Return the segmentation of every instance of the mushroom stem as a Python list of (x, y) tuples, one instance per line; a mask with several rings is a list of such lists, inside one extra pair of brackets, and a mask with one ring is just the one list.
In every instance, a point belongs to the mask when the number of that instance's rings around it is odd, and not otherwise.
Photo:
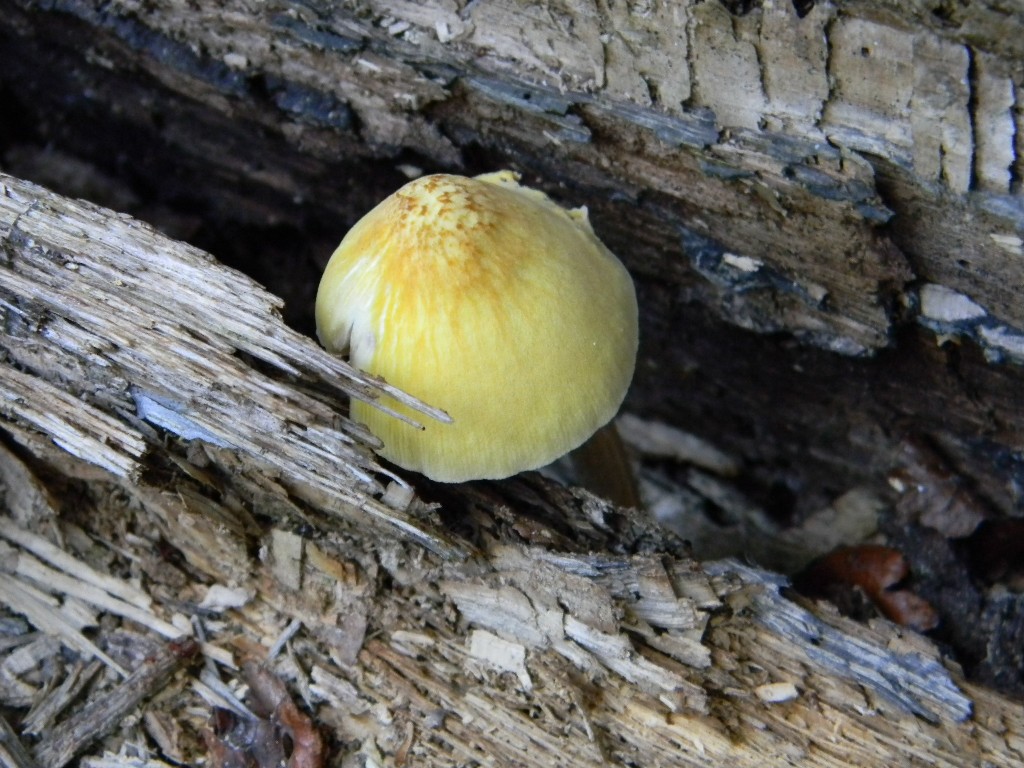
[(625, 447), (613, 421), (604, 425), (570, 455), (579, 483), (588, 490), (620, 507), (643, 508), (631, 463)]

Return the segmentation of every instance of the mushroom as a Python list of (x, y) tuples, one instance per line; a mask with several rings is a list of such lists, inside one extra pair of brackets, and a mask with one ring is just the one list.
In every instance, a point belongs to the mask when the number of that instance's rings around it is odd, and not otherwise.
[[(564, 210), (540, 191), (521, 186), (516, 172), (501, 171), (472, 178), (442, 174), (425, 176), (403, 186), (356, 223), (333, 254), (320, 281), (316, 303), (317, 334), (328, 350), (348, 354), (352, 364), (449, 413), (453, 423), (430, 423), (419, 429), (360, 401), (352, 402), (352, 417), (364, 423), (382, 443), (381, 455), (395, 464), (441, 482), (502, 478), (540, 467), (577, 448), (615, 416), (631, 383), (638, 344), (638, 311), (633, 283), (625, 268), (593, 233), (585, 208)], [(383, 395), (389, 408), (413, 415), (407, 407)], [(635, 505), (634, 497), (614, 500)]]

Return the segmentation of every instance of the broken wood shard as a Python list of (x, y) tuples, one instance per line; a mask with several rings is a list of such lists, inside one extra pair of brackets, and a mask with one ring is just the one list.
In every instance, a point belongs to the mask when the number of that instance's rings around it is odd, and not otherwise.
[[(421, 530), (409, 516), (382, 503), (382, 471), (368, 448), (374, 438), (341, 415), (343, 404), (282, 387), (272, 376), (256, 375), (243, 357), (250, 354), (283, 376), (309, 375), (325, 389), (371, 400), (383, 391), (432, 418), (447, 416), (357, 371), (282, 324), (279, 317), (280, 302), (243, 275), (216, 264), (207, 254), (165, 238), (146, 225), (89, 204), (61, 199), (27, 182), (0, 176), (0, 235), (8, 245), (6, 262), (0, 269), (0, 294), (9, 332), (0, 338), (11, 364), (0, 368), (0, 411), (18, 425), (43, 434), (70, 453), (128, 480), (156, 439), (143, 419), (186, 440), (198, 439), (258, 458), (265, 475), (286, 477), (290, 493), (337, 514), (394, 530), (456, 558), (460, 554), (449, 542)], [(309, 469), (327, 460), (333, 464), (330, 473)]]
[[(309, 476), (329, 475), (337, 457), (324, 451), (299, 452), (299, 441), (276, 457), (206, 444), (158, 440), (158, 429), (140, 421), (125, 387), (143, 372), (124, 363), (129, 352), (53, 345), (46, 331), (60, 310), (70, 316), (79, 304), (54, 292), (48, 309), (33, 304), (35, 293), (11, 294), (7, 274), (63, 251), (31, 254), (21, 229), (0, 276), (7, 303), (35, 324), (9, 323), (0, 341), (26, 377), (69, 376), (61, 383), (145, 442), (139, 461), (160, 467), (161, 488), (148, 485), (145, 476), (104, 474), (90, 480), (129, 493), (135, 505), (117, 507), (117, 515), (138, 515), (139, 530), (157, 530), (213, 583), (245, 587), (216, 622), (242, 621), (238, 642), (256, 626), (273, 626), (264, 647), (288, 645), (279, 662), (310, 661), (309, 691), (321, 717), (365, 754), (408, 756), (424, 765), (449, 765), (453, 756), (574, 766), (626, 761), (700, 766), (712, 761), (753, 768), (782, 753), (809, 766), (892, 766), (926, 753), (935, 766), (957, 766), (970, 754), (1007, 767), (1019, 762), (1024, 724), (1015, 705), (960, 679), (942, 666), (932, 645), (883, 622), (869, 628), (784, 599), (776, 578), (734, 563), (700, 567), (682, 556), (678, 543), (636, 512), (628, 514), (535, 477), (447, 490), (481, 535), (475, 557), (460, 559), (444, 534), (431, 539), (437, 551), (419, 547), (417, 538), (382, 537), (356, 519), (322, 516), (311, 526), (265, 528), (254, 520), (302, 520), (327, 506), (329, 485), (302, 488)], [(307, 382), (277, 376), (210, 341), (203, 354), (239, 369), (247, 393), (331, 434), (324, 392), (311, 398)], [(66, 720), (36, 752), (40, 763), (56, 765), (84, 747), (83, 717), (96, 726), (91, 704)], [(212, 435), (245, 435), (224, 391), (196, 392), (188, 404)], [(19, 518), (59, 525), (59, 515), (23, 482), (28, 470), (6, 469), (6, 477), (23, 476)], [(72, 214), (109, 215), (10, 179), (5, 182)], [(187, 690), (212, 702), (227, 702), (231, 687), (205, 672)], [(14, 402), (5, 423), (16, 438), (37, 449), (40, 425), (21, 422)], [(87, 459), (51, 451), (39, 461), (73, 478)], [(30, 702), (33, 686), (18, 686), (11, 653), (0, 668), (0, 680)], [(26, 533), (8, 531), (10, 538), (57, 563), (60, 557)], [(356, 458), (370, 454), (358, 430), (337, 432)], [(129, 344), (132, 314), (109, 319), (111, 334)], [(278, 530), (280, 562), (252, 558), (252, 551), (275, 549), (270, 530)], [(214, 281), (224, 268), (204, 259), (195, 280)], [(122, 234), (151, 242), (152, 230), (128, 227)], [(168, 607), (154, 600), (150, 610), (167, 611), (179, 599), (172, 589)], [(151, 542), (130, 538), (117, 545), (125, 551)], [(87, 265), (88, 243), (80, 243), (76, 264)], [(413, 495), (409, 514), (421, 513), (425, 505)], [(165, 354), (158, 363), (167, 371), (178, 358)], [(423, 518), (420, 537), (434, 537)], [(346, 486), (350, 499), (367, 489)], [(130, 590), (121, 602), (140, 601)], [(77, 411), (60, 413), (73, 424)], [(373, 472), (367, 462), (353, 472)]]
[(175, 671), (186, 666), (198, 653), (199, 647), (192, 639), (170, 643), (128, 676), (110, 695), (95, 701), (55, 728), (44, 743), (40, 744), (34, 751), (35, 757), (44, 768), (62, 768), (79, 752), (93, 741), (105, 735), (118, 724), (147, 697), (154, 695)]
[(733, 597), (741, 602), (744, 611), (782, 638), (786, 638), (829, 674), (851, 679), (862, 685), (873, 694), (933, 723), (943, 720), (964, 721), (973, 713), (971, 701), (953, 682), (931, 647), (929, 657), (909, 644), (904, 652), (864, 639), (855, 639), (820, 616), (816, 616), (780, 594), (780, 589), (787, 586), (785, 579), (733, 562), (710, 563), (705, 567), (711, 576), (739, 576), (748, 583), (760, 585), (756, 589)]

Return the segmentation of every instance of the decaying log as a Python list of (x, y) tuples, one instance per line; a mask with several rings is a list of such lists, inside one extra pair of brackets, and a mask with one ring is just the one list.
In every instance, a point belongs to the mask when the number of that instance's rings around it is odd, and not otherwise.
[[(516, 169), (561, 201), (587, 205), (596, 228), (636, 277), (642, 315), (640, 367), (627, 405), (636, 433), (649, 437), (652, 419), (693, 433), (699, 469), (681, 458), (663, 502), (718, 507), (727, 526), (675, 519), (696, 543), (724, 550), (723, 531), (753, 543), (779, 520), (802, 523), (758, 548), (767, 561), (813, 557), (825, 526), (834, 542), (876, 530), (879, 485), (919, 436), (941, 456), (922, 493), (945, 499), (937, 477), (972, 497), (972, 520), (1020, 514), (1024, 490), (1024, 260), (1024, 42), (1022, 9), (1002, 1), (822, 0), (815, 2), (426, 0), (119, 2), (0, 0), (0, 166), (160, 224), (268, 285), (269, 292), (206, 256), (129, 219), (7, 178), (0, 204), (4, 366), (0, 367), (0, 416), (10, 440), (0, 468), (12, 524), (0, 555), (5, 595), (43, 635), (5, 637), (0, 696), (13, 707), (40, 701), (42, 670), (62, 646), (101, 659), (109, 678), (135, 667), (108, 638), (114, 621), (164, 635), (205, 631), (203, 675), (168, 687), (187, 733), (203, 730), (191, 714), (215, 704), (245, 711), (231, 687), (242, 656), (268, 657), (352, 760), (404, 763), (660, 764), (1015, 764), (1021, 760), (1021, 720), (1005, 700), (966, 683), (926, 642), (881, 622), (867, 629), (783, 597), (778, 579), (737, 565), (694, 567), (683, 548), (658, 527), (535, 477), (449, 488), (396, 476), (374, 459), (370, 437), (345, 418), (347, 396), (372, 398), (381, 386), (326, 355), (306, 337), (318, 271), (346, 228), (382, 196), (419, 171)], [(1019, 643), (990, 624), (1022, 626), (1019, 595), (982, 594), (964, 578), (935, 602), (971, 602), (974, 621), (943, 629), (972, 658), (1019, 657)], [(179, 765), (196, 758), (158, 707), (145, 734)], [(68, 582), (110, 567), (153, 592), (141, 613), (111, 584)], [(48, 559), (33, 549), (43, 534), (69, 555)]]
[[(1021, 366), (1024, 350), (1021, 180), (1024, 176), (1023, 74), (1019, 7), (994, 0), (958, 3), (829, 0), (768, 2), (559, 0), (525, 5), (517, 0), (353, 0), (346, 2), (32, 2), (0, 1), (0, 79), (10, 98), (12, 148), (3, 159), (20, 177), (52, 177), (110, 198), (116, 207), (181, 228), (285, 297), (291, 323), (308, 326), (317, 271), (349, 224), (418, 169), (480, 172), (511, 165), (561, 200), (588, 205), (597, 231), (623, 259), (638, 282), (642, 311), (641, 358), (629, 409), (713, 439), (757, 467), (756, 493), (798, 516), (823, 506), (835, 491), (877, 478), (890, 466), (904, 433), (928, 434), (1005, 514), (1022, 505)], [(99, 168), (111, 184), (82, 173), (82, 161)], [(31, 152), (32, 141), (57, 152)]]
[[(372, 474), (385, 474), (364, 446), (375, 443), (371, 436), (317, 400), (317, 394), (283, 390), (271, 378), (255, 379), (241, 355), (251, 356), (288, 377), (307, 372), (338, 391), (365, 398), (387, 391), (424, 412), (424, 418), (447, 418), (444, 414), (354, 370), (279, 322), (275, 300), (251, 281), (211, 262), (207, 255), (178, 246), (167, 255), (166, 240), (151, 229), (80, 204), (51, 212), (48, 199), (8, 177), (0, 198), (3, 238), (23, 256), (11, 256), (3, 277), (8, 323), (15, 339), (23, 330), (26, 343), (7, 346), (8, 364), (0, 370), (4, 411), (26, 426), (45, 432), (63, 449), (123, 478), (139, 474), (146, 445), (144, 422), (167, 428), (181, 437), (262, 458), (261, 477), (278, 477), (287, 491), (344, 515), (354, 508), (389, 525), (416, 530), (401, 512), (387, 508), (374, 498), (384, 492)], [(326, 459), (334, 460), (334, 471), (318, 473), (311, 468)], [(109, 412), (136, 414), (136, 425), (125, 424)], [(424, 537), (424, 543), (450, 553), (444, 543)], [(46, 346), (37, 342), (40, 323), (45, 325)]]
[(171, 643), (149, 658), (108, 696), (85, 708), (56, 728), (35, 751), (35, 757), (44, 768), (62, 768), (77, 754), (92, 742), (102, 737), (115, 727), (146, 698), (153, 695), (174, 672), (188, 663), (198, 653), (198, 646), (194, 641), (185, 640), (177, 643)]
[[(215, 611), (220, 629), (206, 635), (207, 649), (274, 660), (271, 649), (291, 649), (277, 664), (293, 679), (337, 751), (379, 764), (618, 765), (1017, 766), (1024, 757), (1024, 718), (1017, 704), (965, 681), (929, 641), (883, 621), (862, 626), (823, 607), (789, 601), (779, 578), (736, 563), (694, 564), (678, 541), (643, 516), (535, 476), (446, 488), (424, 485), (405, 510), (390, 509), (381, 501), (390, 475), (373, 459), (369, 437), (344, 419), (344, 388), (370, 399), (382, 385), (354, 373), (282, 324), (273, 297), (237, 273), (134, 220), (5, 175), (0, 185), (0, 216), (4, 426), (30, 463), (7, 459), (12, 520), (58, 535), (68, 528), (47, 506), (34, 472), (67, 479), (89, 477), (96, 537), (138, 560), (161, 539), (184, 554), (191, 569), (209, 582), (192, 612)], [(187, 636), (190, 624), (176, 619), (198, 586), (183, 586), (150, 563), (152, 607)], [(45, 551), (31, 536), (12, 535), (17, 545)]]

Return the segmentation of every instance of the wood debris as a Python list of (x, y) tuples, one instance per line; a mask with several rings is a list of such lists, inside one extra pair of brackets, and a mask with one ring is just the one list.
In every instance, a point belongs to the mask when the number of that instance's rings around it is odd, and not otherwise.
[(171, 674), (191, 661), (198, 653), (199, 647), (193, 640), (188, 639), (181, 641), (172, 641), (145, 662), (107, 695), (94, 701), (51, 730), (45, 742), (40, 743), (34, 751), (36, 758), (44, 768), (61, 768), (90, 743), (100, 738), (116, 726), (145, 699), (157, 692)]
[(270, 670), (253, 662), (247, 662), (243, 667), (245, 679), (250, 688), (256, 715), (245, 718), (226, 710), (215, 710), (212, 728), (203, 733), (215, 768), (230, 768), (254, 765), (258, 768), (275, 768), (281, 764), (291, 768), (323, 768), (326, 758), (323, 738), (307, 716), (302, 713), (291, 700), (283, 683), (276, 678)]
[[(842, 765), (891, 766), (925, 758), (941, 768), (963, 765), (964, 754), (1006, 767), (1024, 760), (1024, 719), (1009, 701), (963, 681), (929, 641), (882, 620), (861, 626), (823, 607), (787, 600), (784, 579), (734, 562), (695, 564), (683, 544), (649, 519), (534, 475), (443, 489), (426, 483), (384, 530), (366, 522), (397, 512), (382, 501), (386, 477), (356, 458), (343, 477), (331, 474), (338, 459), (320, 440), (351, 438), (353, 457), (368, 449), (348, 426), (334, 429), (331, 392), (311, 393), (310, 370), (268, 374), (268, 366), (291, 364), (252, 341), (224, 337), (216, 312), (194, 312), (188, 337), (161, 349), (160, 362), (180, 394), (197, 385), (179, 380), (194, 364), (195, 344), (248, 382), (242, 398), (217, 394), (210, 410), (174, 406), (192, 422), (227, 442), (242, 439), (248, 417), (263, 431), (253, 401), (294, 415), (285, 457), (183, 440), (170, 419), (141, 423), (136, 402), (104, 370), (112, 367), (139, 385), (149, 368), (133, 358), (146, 350), (70, 343), (94, 317), (57, 288), (80, 280), (120, 308), (139, 292), (146, 309), (158, 303), (135, 276), (130, 291), (116, 291), (118, 253), (105, 237), (131, 243), (127, 260), (139, 269), (143, 243), (161, 252), (162, 276), (171, 280), (177, 246), (99, 210), (11, 181), (1, 209), (18, 212), (6, 225), (17, 248), (0, 270), (0, 287), (26, 289), (10, 300), (45, 329), (55, 322), (65, 349), (26, 325), (1, 340), (34, 376), (57, 375), (30, 356), (44, 349), (62, 376), (84, 370), (110, 386), (102, 397), (81, 385), (84, 402), (142, 437), (144, 473), (94, 466), (84, 451), (53, 448), (54, 434), (9, 406), (7, 462), (32, 454), (2, 477), (31, 479), (4, 500), (30, 499), (4, 518), (6, 583), (26, 589), (47, 611), (35, 613), (8, 598), (0, 614), (0, 687), (18, 718), (10, 724), (38, 764), (62, 765), (77, 755), (85, 765), (160, 765), (229, 759), (201, 735), (216, 707), (233, 712), (221, 734), (249, 738), (238, 724), (271, 721), (274, 730), (244, 743), (267, 744), (289, 729), (303, 759), (421, 765), (470, 764), (572, 766), (619, 764), (759, 767), (778, 757), (813, 768)], [(759, 510), (722, 475), (686, 471), (691, 490), (748, 522)], [(223, 268), (186, 249), (182, 262), (202, 284), (215, 283)], [(54, 701), (40, 740), (22, 726), (32, 706), (50, 696)], [(99, 651), (128, 674), (120, 680), (106, 663), (82, 683)], [(270, 691), (262, 714), (246, 692), (262, 685)], [(102, 246), (100, 257), (76, 237), (81, 226)], [(259, 659), (259, 674), (237, 669), (235, 657)], [(61, 487), (74, 505), (49, 505), (44, 499)], [(266, 304), (261, 319), (286, 338)], [(310, 437), (294, 424), (317, 424)], [(166, 641), (172, 630), (191, 639)], [(172, 327), (143, 327), (145, 336)]]

